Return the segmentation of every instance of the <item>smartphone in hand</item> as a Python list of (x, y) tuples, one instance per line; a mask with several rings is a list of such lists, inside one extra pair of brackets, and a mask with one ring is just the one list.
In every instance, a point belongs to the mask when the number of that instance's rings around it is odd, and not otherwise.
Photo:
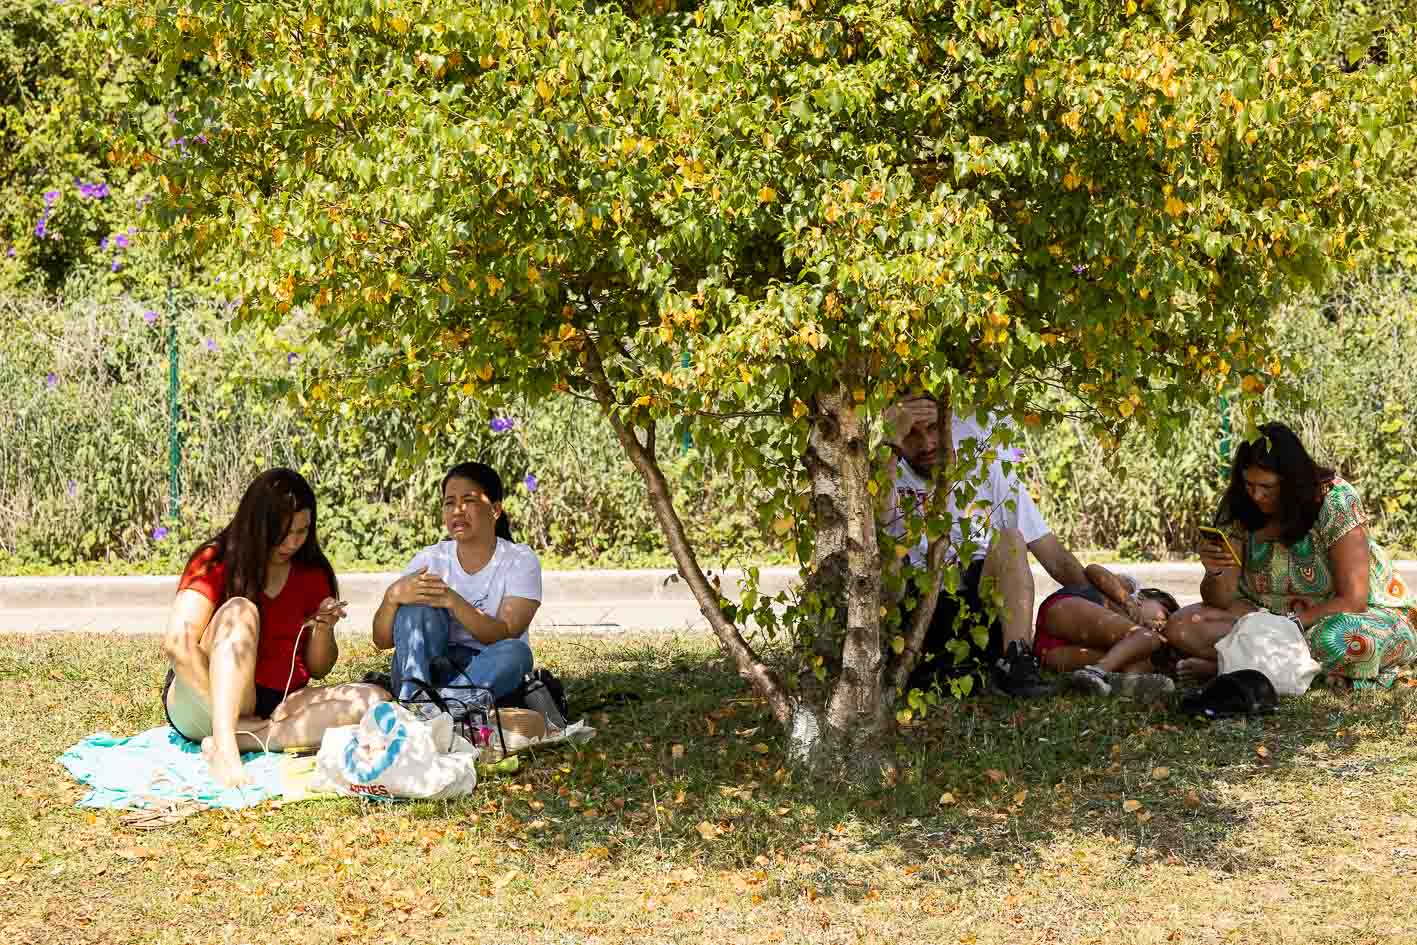
[(1239, 556), (1224, 533), (1217, 528), (1202, 525), (1198, 530), (1202, 537), (1225, 549), (1236, 566), (1243, 564)]

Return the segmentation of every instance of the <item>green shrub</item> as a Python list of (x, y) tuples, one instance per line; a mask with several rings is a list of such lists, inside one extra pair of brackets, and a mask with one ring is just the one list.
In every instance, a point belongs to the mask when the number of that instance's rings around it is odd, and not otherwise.
[[(342, 567), (392, 567), (440, 535), (436, 486), (448, 465), (465, 458), (481, 458), (502, 471), (508, 487), (507, 510), (519, 538), (534, 545), (551, 563), (631, 567), (668, 562), (661, 534), (635, 474), (594, 406), (571, 397), (498, 413), (512, 428), (493, 433), (490, 414), (474, 410), (459, 419), (454, 437), (419, 459), (408, 455), (412, 420), (400, 415), (348, 416), (324, 431), (312, 430), (290, 397), (306, 367), (323, 357), (298, 318), (279, 331), (231, 332), (223, 306), (189, 292), (175, 296), (181, 383), (181, 516), (168, 516), (167, 298), (117, 295), (107, 273), (72, 281), (62, 296), (15, 293), (0, 298), (0, 388), (8, 392), (12, 409), (0, 415), (0, 568), (83, 570), (86, 562), (159, 572), (175, 570), (192, 547), (226, 520), (250, 478), (268, 465), (292, 465), (309, 475), (322, 500), (322, 540)], [(1364, 495), (1376, 536), (1394, 548), (1417, 549), (1417, 452), (1410, 427), (1417, 412), (1417, 319), (1412, 318), (1417, 279), (1399, 272), (1352, 283), (1325, 303), (1296, 302), (1277, 323), (1306, 402), (1295, 407), (1272, 403), (1271, 415), (1295, 425), (1322, 461), (1334, 464)], [(1193, 548), (1196, 526), (1210, 520), (1223, 482), (1218, 408), (1196, 415), (1175, 449), (1164, 453), (1142, 436), (1130, 436), (1111, 454), (1077, 423), (1026, 429), (1029, 481), (1050, 524), (1071, 548), (1111, 548), (1130, 558), (1161, 557)], [(758, 526), (753, 482), (704, 468), (676, 442), (662, 442), (659, 449), (686, 524), (714, 562), (786, 559), (785, 551)], [(1244, 427), (1238, 413), (1232, 419), (1237, 443)]]
[[(11, 571), (48, 567), (73, 568), (93, 560), (158, 571), (175, 569), (194, 545), (226, 521), (250, 478), (271, 465), (291, 465), (308, 475), (321, 498), (321, 535), (330, 553), (345, 566), (401, 565), (418, 548), (440, 537), (437, 486), (448, 465), (467, 458), (483, 459), (501, 471), (508, 487), (507, 509), (519, 540), (529, 541), (550, 559), (606, 566), (664, 563), (668, 556), (638, 479), (594, 407), (567, 397), (536, 409), (502, 411), (512, 428), (494, 433), (486, 411), (461, 416), (448, 442), (415, 461), (407, 453), (412, 421), (400, 415), (351, 416), (323, 431), (312, 430), (289, 397), (305, 365), (322, 357), (297, 318), (281, 332), (231, 332), (223, 305), (186, 292), (176, 296), (176, 334), (180, 365), (181, 515), (170, 517), (168, 499), (168, 300), (114, 295), (106, 278), (98, 286), (74, 279), (62, 296), (15, 293), (0, 298), (0, 387), (11, 393), (12, 409), (0, 418), (0, 565)], [(710, 560), (766, 555), (746, 506), (751, 497), (723, 474), (705, 474), (666, 443), (663, 457), (681, 495), (681, 510), (703, 541)]]

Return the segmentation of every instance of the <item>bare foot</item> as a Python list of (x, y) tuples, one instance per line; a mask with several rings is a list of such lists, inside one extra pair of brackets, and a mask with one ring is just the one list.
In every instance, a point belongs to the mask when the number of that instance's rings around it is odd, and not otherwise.
[(217, 749), (214, 737), (208, 736), (201, 742), (201, 751), (209, 766), (213, 779), (221, 786), (227, 788), (239, 787), (249, 783), (251, 779), (244, 770), (239, 753), (234, 747), (228, 752), (222, 752)]

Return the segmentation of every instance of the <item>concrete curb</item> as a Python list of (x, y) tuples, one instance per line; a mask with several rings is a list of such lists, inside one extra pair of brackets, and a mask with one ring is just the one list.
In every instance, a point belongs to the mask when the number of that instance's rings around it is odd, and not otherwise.
[[(686, 584), (670, 569), (547, 571), (543, 577), (544, 602), (532, 627), (534, 633), (657, 631), (698, 631), (708, 626)], [(0, 577), (0, 631), (159, 633), (164, 627), (176, 584), (176, 577)], [(340, 579), (342, 596), (350, 602), (349, 618), (341, 627), (356, 633), (367, 632), (385, 588), (398, 576), (394, 573), (343, 574)], [(1136, 577), (1143, 586), (1157, 587), (1172, 593), (1183, 604), (1197, 600), (1202, 570), (1198, 563), (1168, 562), (1115, 567)], [(766, 567), (759, 569), (762, 592), (774, 595), (797, 584), (797, 569), (788, 567)], [(738, 598), (742, 572), (733, 568), (719, 573), (723, 590), (732, 599)], [(1058, 585), (1035, 565), (1035, 601), (1040, 601)], [(1417, 587), (1417, 561), (1401, 561), (1397, 565), (1404, 578)]]

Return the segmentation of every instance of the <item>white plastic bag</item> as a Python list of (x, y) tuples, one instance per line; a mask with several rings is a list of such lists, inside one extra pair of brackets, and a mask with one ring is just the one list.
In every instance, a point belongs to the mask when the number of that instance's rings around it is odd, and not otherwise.
[(475, 788), (477, 749), (453, 730), (453, 720), (445, 713), (428, 722), (420, 719), (398, 703), (386, 702), (371, 707), (358, 725), (333, 728), (325, 731), (316, 760), (318, 779), (325, 788), (347, 796), (422, 799), (446, 799), (470, 793)]
[(1302, 632), (1294, 621), (1267, 611), (1258, 611), (1240, 618), (1229, 633), (1216, 643), (1219, 673), (1223, 674), (1245, 669), (1258, 670), (1268, 678), (1279, 695), (1297, 696), (1305, 693), (1322, 666), (1313, 658)]

